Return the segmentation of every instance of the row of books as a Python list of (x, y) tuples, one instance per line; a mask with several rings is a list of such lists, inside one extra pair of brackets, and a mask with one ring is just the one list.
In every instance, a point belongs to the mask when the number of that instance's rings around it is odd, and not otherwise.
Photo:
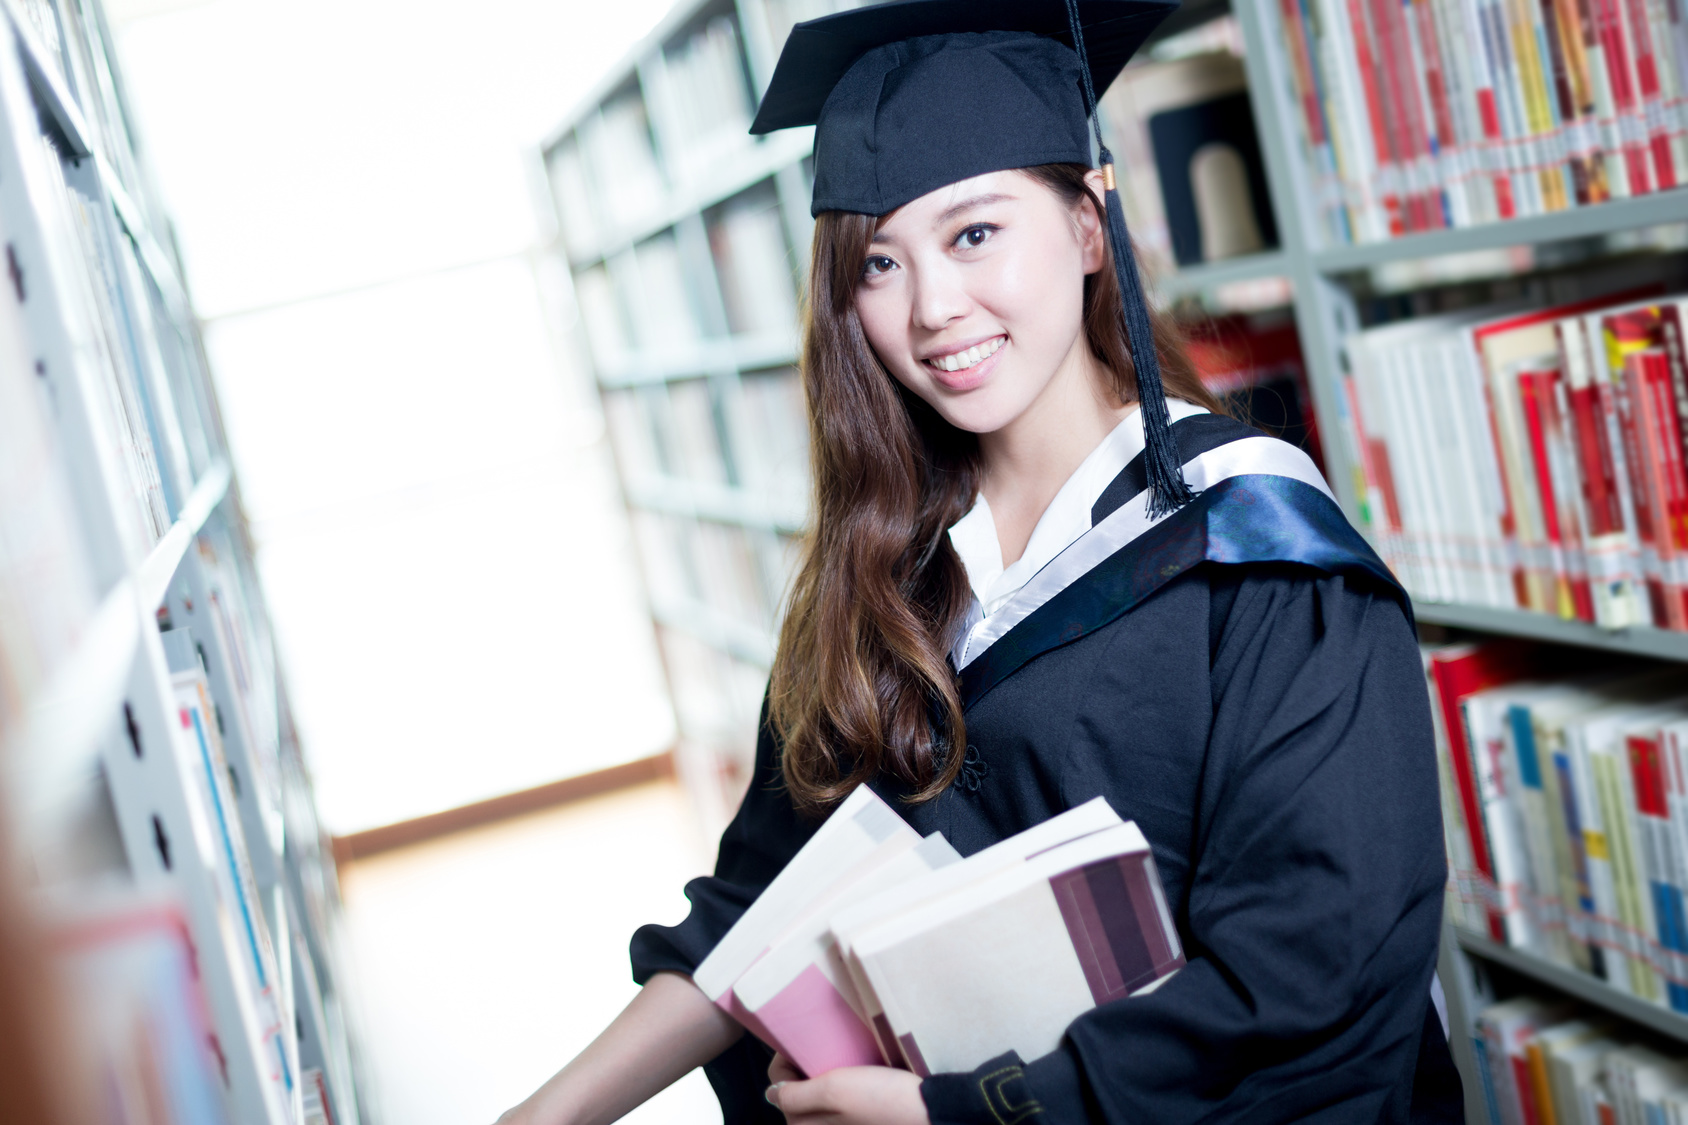
[(1662, 297), (1662, 285), (1534, 309), (1510, 303), (1406, 321), (1365, 331), (1346, 342), (1351, 371), (1345, 377), (1345, 440), (1363, 479), (1364, 514), (1385, 558), (1414, 596), (1436, 601), (1533, 610), (1613, 628), (1647, 625), (1676, 630), (1688, 629), (1688, 463), (1684, 457), (1684, 420), (1688, 418), (1688, 374), (1681, 345), (1683, 299)]
[(663, 133), (671, 149), (676, 181), (682, 182), (717, 165), (723, 159), (742, 151), (748, 143), (753, 101), (736, 21), (731, 15), (719, 15), (663, 51), (663, 84), (672, 116), (672, 134)]
[(1448, 915), (1456, 924), (1557, 964), (1593, 975), (1617, 990), (1657, 1005), (1688, 1013), (1688, 921), (1683, 914), (1688, 868), (1688, 674), (1676, 667), (1607, 662), (1595, 668), (1571, 666), (1564, 655), (1511, 641), (1426, 647), (1424, 655), (1436, 724), (1450, 874)]
[(595, 250), (618, 231), (651, 219), (662, 207), (672, 191), (716, 171), (756, 143), (747, 133), (755, 104), (736, 18), (729, 14), (711, 18), (654, 55), (628, 89), (603, 104), (548, 150), (547, 159), (565, 243), (578, 256)]
[(747, 373), (732, 382), (694, 379), (603, 393), (603, 407), (624, 480), (638, 484), (660, 477), (743, 489), (778, 511), (800, 509), (808, 494), (808, 427), (801, 384), (793, 368)]
[(1658, 1046), (1607, 1017), (1546, 996), (1522, 994), (1485, 1007), (1474, 1022), (1473, 1041), (1490, 1125), (1646, 1125), (1688, 1119), (1688, 1063), (1679, 1047)]
[(785, 576), (782, 565), (785, 559), (777, 538), (765, 531), (653, 511), (633, 510), (632, 521), (649, 594), (657, 605), (691, 604), (705, 606), (761, 636), (771, 636), (778, 617)]
[(683, 357), (704, 338), (794, 336), (797, 313), (793, 260), (770, 185), (766, 184), (713, 210), (705, 219), (709, 254), (688, 254), (673, 232), (662, 232), (608, 261), (575, 274), (576, 299), (595, 355), (611, 366), (633, 355)]
[(1154, 990), (1183, 966), (1184, 958), (1148, 844), (1135, 824), (1123, 821), (1100, 797), (964, 859), (936, 832), (923, 838), (865, 785), (840, 804), (699, 965), (692, 979), (706, 996), (811, 1077), (848, 1065), (889, 1065), (919, 1074), (967, 1072), (1011, 1050), (1028, 1060), (1055, 1050), (1073, 1020), (1097, 1005)]
[(1688, 31), (1680, 5), (1612, 0), (1415, 0), (1281, 0), (1277, 8), (1302, 141), (1327, 242), (1373, 242), (1411, 232), (1459, 227), (1551, 212), (1675, 188), (1688, 181)]

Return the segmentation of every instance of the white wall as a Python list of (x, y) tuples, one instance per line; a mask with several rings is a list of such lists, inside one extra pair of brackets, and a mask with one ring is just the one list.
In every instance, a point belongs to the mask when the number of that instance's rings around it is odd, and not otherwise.
[(341, 833), (415, 816), (658, 752), (673, 740), (672, 722), (593, 394), (558, 326), (568, 315), (541, 285), (533, 145), (659, 17), (668, 0), (596, 4), (580, 0), (107, 0), (140, 132), (170, 212), (205, 333), (280, 646), (327, 825)]

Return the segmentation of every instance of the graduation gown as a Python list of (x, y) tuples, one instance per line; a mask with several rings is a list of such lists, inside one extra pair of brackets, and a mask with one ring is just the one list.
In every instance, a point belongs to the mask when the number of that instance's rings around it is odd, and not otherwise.
[[(1224, 417), (1199, 414), (1172, 426), (1197, 501), (1158, 523), (1147, 516), (1141, 457), (1128, 464), (1094, 507), (1092, 528), (956, 648), (968, 739), (960, 777), (937, 800), (910, 806), (895, 781), (871, 783), (922, 835), (938, 829), (965, 856), (1101, 794), (1149, 839), (1188, 962), (1156, 992), (1103, 1005), (1074, 1020), (1057, 1051), (1034, 1060), (1003, 1056), (973, 1074), (929, 1076), (921, 1088), (933, 1123), (1358, 1122), (1460, 1120), (1460, 1087), (1431, 997), (1445, 873), (1429, 702), (1406, 597), (1340, 512), (1305, 454)], [(666, 969), (689, 974), (813, 832), (818, 822), (796, 812), (782, 789), (778, 746), (764, 720), (750, 789), (722, 839), (715, 874), (687, 885), (692, 912), (678, 927), (642, 927), (631, 942), (636, 981)], [(706, 1068), (729, 1125), (784, 1120), (763, 1098), (770, 1051), (748, 1034)]]

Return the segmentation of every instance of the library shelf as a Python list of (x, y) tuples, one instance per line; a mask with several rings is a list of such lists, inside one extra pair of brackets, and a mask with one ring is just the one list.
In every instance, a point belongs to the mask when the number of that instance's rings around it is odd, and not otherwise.
[(1688, 662), (1688, 634), (1649, 627), (1609, 630), (1584, 622), (1563, 620), (1546, 614), (1525, 610), (1414, 601), (1414, 612), (1419, 622), (1492, 633), (1499, 633), (1563, 645), (1602, 649), (1618, 653), (1664, 660)]
[(793, 332), (775, 332), (700, 340), (691, 346), (631, 352), (598, 360), (599, 385), (607, 389), (621, 389), (645, 384), (669, 382), (678, 379), (701, 377), (714, 373), (774, 368), (796, 363), (798, 344)]
[(80, 158), (92, 154), (91, 133), (81, 109), (71, 93), (61, 66), (51, 58), (47, 49), (18, 6), (18, 0), (3, 0), (3, 6), (14, 33), (28, 79), (37, 98), (67, 143), (71, 157)]
[(1273, 250), (1238, 257), (1182, 267), (1165, 274), (1147, 278), (1147, 287), (1153, 293), (1164, 298), (1174, 298), (1202, 293), (1229, 283), (1287, 276), (1290, 268), (1289, 256), (1280, 250)]
[(781, 505), (766, 501), (747, 489), (713, 482), (692, 480), (661, 474), (650, 474), (628, 479), (624, 486), (628, 503), (639, 509), (749, 527), (755, 527), (785, 534), (797, 534), (807, 524), (806, 504)]
[(232, 477), (230, 466), (226, 459), (220, 458), (208, 468), (183, 505), (180, 513), (168, 531), (153, 548), (134, 575), (135, 592), (142, 606), (150, 610), (164, 602), (170, 584), (189, 546), (210, 515), (225, 497)]
[(652, 598), (652, 616), (659, 624), (682, 631), (747, 663), (763, 668), (771, 668), (774, 655), (774, 639), (764, 630), (743, 621), (715, 607), (691, 598)]
[(109, 196), (120, 221), (135, 243), (142, 263), (165, 298), (171, 305), (170, 313), (178, 318), (192, 315), (187, 293), (173, 260), (153, 236), (143, 212), (105, 158), (95, 154), (96, 165), (102, 186)]
[[(20, 728), (5, 748), (17, 777), (16, 789), (37, 806), (50, 806), (56, 797), (91, 772), (100, 752), (100, 742), (123, 700), (143, 621), (132, 578), (124, 580), (108, 592), (84, 627), (74, 647), (30, 706)], [(42, 810), (26, 807), (24, 829), (27, 834)]]
[(570, 262), (575, 269), (584, 269), (628, 250), (642, 241), (671, 228), (684, 219), (705, 210), (761, 182), (810, 155), (813, 148), (813, 128), (787, 130), (761, 138), (746, 138), (746, 144), (737, 152), (712, 163), (709, 168), (668, 192), (661, 206), (639, 220), (603, 233), (594, 246), (570, 249)]
[(1458, 945), (1467, 952), (1547, 985), (1559, 991), (1676, 1040), (1688, 1043), (1688, 1016), (1684, 1015), (1616, 990), (1597, 978), (1548, 961), (1533, 954), (1512, 948), (1458, 926), (1452, 926)]
[(1688, 222), (1688, 188), (1674, 189), (1551, 213), (1462, 228), (1408, 235), (1385, 241), (1328, 248), (1311, 253), (1315, 270), (1328, 274), (1353, 272), (1388, 263), (1416, 260), (1473, 251), (1552, 243), (1617, 233), (1669, 223)]

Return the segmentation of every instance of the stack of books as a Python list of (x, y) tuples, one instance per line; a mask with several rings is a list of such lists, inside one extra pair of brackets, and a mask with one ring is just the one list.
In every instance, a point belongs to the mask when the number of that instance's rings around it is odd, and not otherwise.
[(1674, 188), (1688, 181), (1688, 155), (1681, 109), (1688, 86), (1688, 28), (1681, 5), (1617, 0), (1543, 0), (1539, 3), (1503, 3), (1498, 0), (1280, 0), (1280, 25), (1296, 103), (1299, 129), (1327, 242), (1375, 242), (1411, 232), (1453, 228), (1546, 213)]
[(1490, 1005), (1479, 1014), (1473, 1037), (1491, 1125), (1520, 1125), (1531, 1122), (1556, 1122), (1571, 1125), (1640, 1125), (1683, 1120), (1688, 1113), (1688, 1062), (1628, 1032), (1609, 1019), (1561, 1002), (1525, 994)]
[(1564, 669), (1545, 651), (1511, 641), (1426, 648), (1424, 655), (1435, 715), (1450, 873), (1448, 915), (1457, 925), (1557, 964), (1595, 976), (1618, 990), (1675, 1011), (1688, 1012), (1688, 919), (1683, 911), (1688, 875), (1688, 674), (1676, 667), (1606, 663), (1594, 670)]
[(1100, 797), (963, 860), (937, 833), (923, 839), (865, 785), (840, 805), (697, 969), (693, 981), (716, 1003), (810, 1076), (849, 1065), (891, 1065), (920, 1074), (966, 1072), (1010, 1050), (1029, 1060), (1054, 1050), (1071, 1021), (1097, 1005), (1154, 990), (1183, 964), (1182, 952), (1147, 842), (1134, 824), (1123, 822)]
[(1685, 298), (1664, 296), (1655, 288), (1546, 308), (1493, 307), (1394, 323), (1350, 337), (1344, 389), (1350, 463), (1360, 467), (1364, 519), (1385, 559), (1415, 599), (1533, 610), (1616, 629), (1643, 624), (1676, 631), (1688, 628), (1688, 460), (1684, 457), (1688, 386), (1683, 347)]

